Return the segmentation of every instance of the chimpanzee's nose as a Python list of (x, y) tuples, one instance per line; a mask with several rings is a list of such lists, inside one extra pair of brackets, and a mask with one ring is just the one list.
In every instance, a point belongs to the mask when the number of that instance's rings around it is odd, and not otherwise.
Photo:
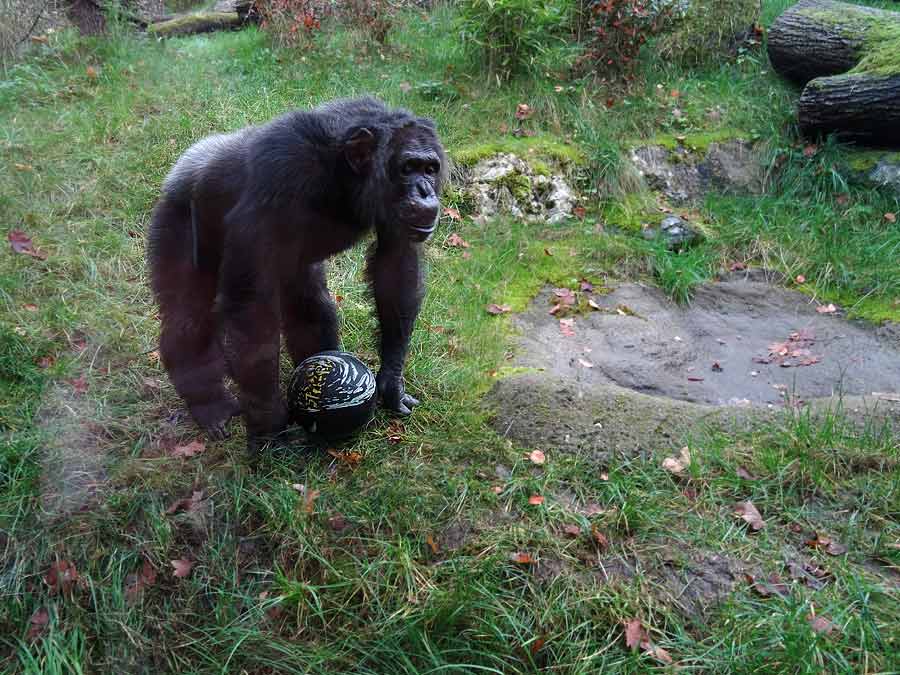
[(433, 195), (433, 191), (430, 185), (424, 180), (419, 180), (417, 183), (417, 190), (419, 195), (422, 199), (426, 199)]

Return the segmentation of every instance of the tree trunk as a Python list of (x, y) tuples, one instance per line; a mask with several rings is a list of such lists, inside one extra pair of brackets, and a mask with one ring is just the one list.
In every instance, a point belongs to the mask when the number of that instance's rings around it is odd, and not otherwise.
[(849, 139), (879, 144), (900, 144), (900, 13), (827, 0), (802, 0), (775, 20), (768, 34), (768, 53), (774, 69), (781, 75), (805, 86), (798, 103), (798, 118), (802, 132), (807, 136), (836, 132)]
[(900, 74), (889, 76), (881, 76), (869, 74), (844, 74), (835, 76), (816, 78), (803, 89), (798, 105), (798, 118), (802, 133), (807, 136), (837, 132), (842, 138), (878, 145), (900, 145)]
[(147, 29), (148, 34), (155, 37), (165, 38), (209, 32), (219, 30), (241, 28), (243, 21), (236, 12), (209, 12), (179, 15), (167, 21), (149, 25)]
[(851, 69), (859, 63), (865, 50), (867, 36), (874, 25), (882, 21), (888, 24), (895, 22), (900, 30), (900, 14), (892, 12), (827, 0), (802, 0), (781, 15), (772, 25), (768, 34), (768, 53), (774, 69), (783, 76), (800, 84), (804, 84), (815, 77), (839, 74)]
[(81, 35), (98, 35), (104, 33), (106, 28), (106, 19), (102, 8), (98, 1), (92, 0), (65, 0), (66, 17), (76, 27)]

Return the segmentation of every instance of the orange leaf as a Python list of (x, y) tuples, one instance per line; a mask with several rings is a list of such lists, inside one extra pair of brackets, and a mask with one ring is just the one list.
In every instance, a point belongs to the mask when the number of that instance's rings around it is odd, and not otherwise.
[(456, 209), (452, 207), (445, 207), (443, 210), (443, 214), (456, 221), (461, 220), (461, 216), (460, 212)]
[(511, 554), (510, 559), (514, 562), (520, 564), (532, 564), (534, 561), (532, 557), (529, 553), (522, 552), (519, 552)]
[(541, 505), (544, 501), (544, 497), (540, 495), (531, 495), (528, 500), (530, 505)]
[(426, 543), (430, 548), (433, 554), (437, 555), (439, 551), (438, 546), (434, 539), (432, 535), (428, 535), (426, 539)]
[(470, 244), (459, 235), (456, 233), (451, 233), (447, 240), (447, 244), (452, 247), (469, 248)]
[(761, 515), (751, 501), (744, 502), (740, 502), (734, 505), (733, 510), (734, 514), (742, 519), (747, 523), (753, 531), (758, 531), (766, 525)]
[(183, 445), (176, 445), (169, 454), (174, 457), (189, 458), (205, 451), (205, 443), (200, 440), (195, 440)]
[(494, 315), (498, 315), (507, 313), (511, 311), (511, 307), (508, 305), (499, 305), (495, 303), (491, 303), (486, 307), (486, 311), (490, 314)]
[(312, 489), (308, 489), (305, 491), (304, 504), (304, 511), (308, 514), (312, 514), (314, 510), (314, 503), (320, 493), (319, 490)]
[(182, 558), (177, 560), (171, 560), (170, 563), (173, 568), (173, 573), (175, 577), (181, 578), (185, 578), (189, 576), (191, 572), (194, 562)]

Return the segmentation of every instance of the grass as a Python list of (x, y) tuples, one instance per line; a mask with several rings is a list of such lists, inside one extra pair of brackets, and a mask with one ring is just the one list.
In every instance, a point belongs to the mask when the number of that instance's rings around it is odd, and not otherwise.
[[(174, 672), (209, 673), (647, 672), (664, 666), (624, 645), (621, 622), (636, 616), (686, 670), (726, 673), (898, 672), (897, 582), (900, 503), (898, 440), (885, 429), (852, 427), (842, 416), (785, 418), (751, 435), (701, 430), (685, 439), (697, 459), (688, 478), (675, 480), (659, 464), (673, 448), (653, 448), (605, 467), (549, 448), (542, 468), (528, 462), (525, 451), (493, 432), (480, 402), (512, 345), (510, 324), (482, 311), (492, 301), (523, 309), (542, 285), (622, 277), (655, 281), (680, 300), (731, 260), (763, 265), (808, 279), (802, 289), (876, 319), (900, 319), (900, 231), (882, 216), (898, 209), (896, 198), (853, 183), (840, 146), (826, 142), (809, 158), (792, 131), (793, 91), (776, 78), (760, 52), (705, 70), (684, 71), (649, 60), (644, 81), (629, 92), (601, 92), (557, 74), (513, 81), (501, 88), (482, 79), (447, 28), (451, 9), (402, 22), (382, 57), (344, 32), (322, 35), (315, 51), (298, 54), (273, 49), (255, 29), (155, 43), (123, 35), (91, 43), (63, 35), (35, 48), (0, 81), (0, 220), (30, 233), (46, 261), (4, 252), (0, 264), (0, 670), (13, 673)], [(509, 146), (499, 127), (516, 128), (515, 105), (526, 101), (536, 112), (527, 123), (551, 158), (578, 158), (588, 218), (549, 229), (514, 221), (445, 223), (428, 251), (430, 290), (413, 339), (406, 385), (425, 402), (400, 430), (383, 415), (347, 448), (363, 456), (355, 467), (324, 453), (275, 450), (253, 470), (244, 461), (242, 433), (190, 460), (173, 459), (159, 448), (197, 436), (192, 424), (168, 419), (180, 404), (154, 356), (158, 326), (147, 290), (143, 251), (148, 215), (164, 174), (181, 152), (201, 136), (266, 120), (288, 108), (367, 91), (435, 118), (451, 153)], [(679, 255), (652, 248), (614, 215), (635, 219), (635, 208), (615, 208), (622, 183), (621, 158), (631, 142), (674, 134), (713, 137), (723, 129), (741, 129), (764, 143), (782, 170), (760, 198), (710, 196), (700, 210), (707, 236), (702, 246)], [(688, 589), (700, 584), (716, 555), (759, 575), (785, 574), (783, 560), (812, 560), (832, 575), (819, 592), (795, 582), (788, 598), (759, 598), (742, 579), (721, 605), (701, 608)], [(375, 364), (374, 322), (366, 299), (359, 249), (339, 256), (330, 270), (330, 286), (340, 295), (343, 345)], [(729, 513), (734, 502), (752, 498), (768, 524), (752, 536)], [(52, 564), (74, 562), (80, 581), (67, 592), (54, 593), (44, 579)], [(813, 531), (830, 535), (849, 549), (833, 557), (803, 545)], [(170, 504), (200, 489), (204, 501), (190, 513), (165, 514)], [(841, 626), (831, 637), (813, 634), (806, 619), (813, 612)], [(440, 242), (452, 229), (471, 243), (469, 260)], [(45, 607), (50, 621), (40, 640), (28, 640), (31, 617)], [(146, 561), (158, 572), (142, 593), (127, 595)], [(193, 560), (189, 578), (174, 578), (170, 560)], [(295, 484), (320, 493), (309, 510)], [(610, 547), (597, 548), (591, 527), (606, 534)], [(532, 566), (509, 560), (518, 551), (534, 556)], [(767, 23), (784, 6), (766, 3)], [(566, 524), (582, 528), (575, 539), (562, 534)], [(752, 482), (737, 476), (741, 466), (758, 478)]]

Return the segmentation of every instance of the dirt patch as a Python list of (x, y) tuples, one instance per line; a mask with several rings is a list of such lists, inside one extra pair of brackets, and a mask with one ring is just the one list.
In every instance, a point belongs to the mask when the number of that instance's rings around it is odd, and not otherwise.
[(497, 412), (497, 431), (532, 446), (547, 444), (608, 460), (610, 450), (644, 450), (680, 438), (704, 421), (714, 426), (758, 424), (787, 406), (811, 405), (815, 410), (836, 407), (841, 396), (844, 411), (866, 417), (873, 412), (893, 422), (900, 421), (900, 342), (893, 327), (879, 328), (818, 312), (807, 296), (769, 284), (757, 275), (748, 274), (700, 286), (690, 307), (675, 306), (659, 289), (634, 283), (623, 283), (606, 296), (593, 296), (600, 310), (574, 317), (573, 335), (564, 335), (558, 318), (547, 313), (552, 305), (552, 291), (547, 288), (515, 322), (521, 332), (520, 349), (511, 365), (529, 369), (526, 373), (499, 380), (487, 401)]
[(692, 552), (689, 556), (665, 561), (650, 572), (649, 576), (656, 586), (656, 592), (667, 605), (675, 606), (684, 616), (698, 618), (705, 616), (731, 594), (748, 570), (746, 564), (727, 556), (706, 552)]
[(46, 438), (41, 489), (44, 514), (51, 519), (85, 509), (96, 500), (97, 494), (106, 481), (108, 457), (99, 431), (92, 422), (96, 411), (88, 398), (75, 392), (64, 383), (50, 389), (45, 396), (37, 418), (39, 427)]

